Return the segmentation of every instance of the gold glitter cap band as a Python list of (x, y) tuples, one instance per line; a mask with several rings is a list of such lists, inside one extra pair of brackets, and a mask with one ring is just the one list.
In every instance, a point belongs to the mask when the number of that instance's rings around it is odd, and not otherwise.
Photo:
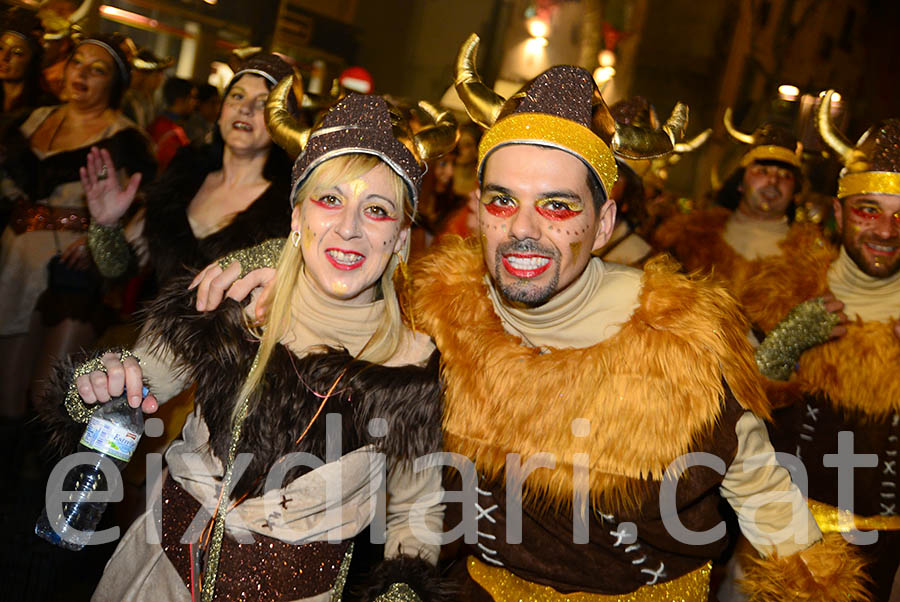
[(900, 195), (900, 173), (892, 172), (878, 172), (870, 171), (868, 172), (850, 173), (840, 178), (838, 184), (838, 198), (844, 198), (849, 196), (867, 194), (889, 194)]
[(808, 499), (808, 506), (820, 529), (824, 533), (836, 533), (847, 532), (853, 529), (868, 531), (874, 530), (887, 531), (900, 531), (900, 516), (886, 516), (882, 515), (864, 516), (856, 515), (846, 510), (841, 510), (836, 507), (814, 500)]
[(501, 119), (485, 132), (479, 146), (479, 160), (478, 177), (481, 178), (487, 157), (498, 148), (512, 144), (524, 144), (542, 146), (566, 151), (580, 158), (598, 178), (608, 196), (617, 178), (617, 169), (614, 156), (609, 146), (604, 143), (602, 139), (589, 129), (572, 120), (544, 113), (515, 113)]
[(683, 576), (655, 585), (646, 585), (631, 593), (610, 595), (579, 592), (563, 594), (551, 587), (538, 584), (524, 579), (501, 567), (490, 567), (471, 555), (467, 562), (468, 573), (476, 583), (484, 589), (496, 600), (526, 600), (533, 602), (659, 602), (667, 601), (702, 602), (708, 601), (711, 567), (712, 563), (708, 562), (699, 568)]
[(760, 145), (749, 150), (742, 158), (740, 163), (742, 167), (746, 167), (755, 161), (763, 160), (778, 161), (783, 162), (798, 168), (802, 167), (801, 157), (797, 154), (789, 149), (778, 145)]

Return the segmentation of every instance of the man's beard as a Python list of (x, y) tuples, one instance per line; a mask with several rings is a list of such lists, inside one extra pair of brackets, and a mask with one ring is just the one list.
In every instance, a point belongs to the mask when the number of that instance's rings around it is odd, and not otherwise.
[(850, 257), (861, 271), (870, 276), (876, 278), (887, 278), (897, 273), (900, 269), (900, 253), (890, 260), (888, 258), (881, 262), (870, 261), (865, 255), (862, 247), (868, 242), (879, 245), (900, 247), (900, 240), (891, 241), (859, 239), (856, 241), (844, 241), (844, 247)]
[[(548, 301), (557, 291), (559, 281), (560, 261), (560, 254), (557, 249), (543, 247), (530, 238), (522, 241), (511, 241), (498, 245), (495, 254), (495, 272), (497, 276), (496, 283), (502, 296), (506, 301), (530, 307), (537, 307)], [(537, 253), (550, 257), (553, 263), (551, 267), (552, 276), (549, 282), (543, 286), (536, 285), (527, 280), (517, 278), (507, 272), (503, 264), (503, 256), (508, 254), (517, 253)], [(504, 281), (502, 275), (514, 279), (513, 282)]]

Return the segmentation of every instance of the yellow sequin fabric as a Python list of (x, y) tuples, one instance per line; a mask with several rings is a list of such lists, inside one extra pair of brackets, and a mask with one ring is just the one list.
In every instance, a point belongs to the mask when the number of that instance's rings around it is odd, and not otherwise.
[(119, 225), (108, 227), (91, 221), (88, 230), (88, 246), (95, 263), (103, 276), (107, 278), (117, 278), (126, 272), (131, 258), (131, 253), (122, 229)]
[(374, 602), (422, 602), (420, 597), (405, 583), (394, 583), (389, 588), (387, 592), (376, 597)]
[(762, 160), (770, 160), (783, 162), (794, 166), (800, 168), (802, 164), (800, 155), (783, 146), (773, 145), (761, 145), (753, 148), (746, 153), (742, 158), (740, 163), (742, 167), (746, 167), (755, 161)]
[(900, 173), (890, 172), (879, 172), (869, 171), (865, 172), (847, 174), (840, 178), (838, 184), (838, 197), (843, 198), (854, 195), (869, 194), (891, 194), (900, 195)]
[(808, 506), (820, 529), (824, 533), (834, 533), (847, 532), (854, 529), (865, 531), (879, 530), (884, 531), (895, 531), (900, 530), (900, 516), (884, 516), (880, 515), (866, 516), (856, 515), (846, 510), (841, 510), (836, 507), (815, 500), (809, 499)]
[[(105, 354), (100, 355), (83, 363), (76, 368), (71, 380), (64, 403), (69, 416), (76, 422), (87, 424), (93, 414), (99, 406), (99, 404), (85, 404), (78, 393), (76, 382), (77, 378), (95, 371), (101, 371), (105, 373), (106, 369), (101, 360), (101, 356)], [(139, 362), (141, 361), (128, 350), (123, 350), (119, 352), (120, 354), (120, 361), (130, 357), (134, 358)]]
[(218, 265), (224, 270), (233, 262), (237, 261), (241, 267), (241, 272), (239, 278), (243, 278), (250, 272), (256, 269), (266, 267), (275, 268), (286, 241), (283, 237), (267, 240), (253, 247), (233, 251), (218, 260)]
[(479, 145), (479, 172), (483, 167), (484, 160), (493, 150), (504, 145), (520, 143), (557, 148), (574, 154), (586, 162), (599, 178), (607, 193), (611, 190), (617, 179), (617, 169), (615, 159), (611, 150), (600, 137), (586, 127), (569, 119), (543, 113), (515, 113), (503, 118), (486, 131)]
[(823, 298), (817, 298), (799, 304), (768, 334), (755, 353), (756, 363), (761, 373), (769, 379), (785, 381), (789, 379), (803, 351), (827, 341), (833, 329), (839, 322), (838, 315), (827, 312)]
[(710, 575), (712, 563), (709, 562), (698, 569), (681, 577), (652, 586), (644, 586), (634, 592), (626, 594), (610, 595), (578, 592), (567, 594), (563, 594), (548, 586), (536, 584), (521, 578), (501, 567), (488, 566), (470, 555), (467, 566), (469, 575), (498, 602), (511, 601), (547, 602), (704, 602), (708, 601)]

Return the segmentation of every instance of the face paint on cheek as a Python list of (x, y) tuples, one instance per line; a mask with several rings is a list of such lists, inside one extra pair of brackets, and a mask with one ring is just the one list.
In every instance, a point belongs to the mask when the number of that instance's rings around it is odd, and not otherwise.
[(339, 281), (334, 281), (331, 286), (333, 293), (340, 295), (345, 293), (349, 289), (346, 283)]
[(309, 250), (310, 246), (311, 248), (312, 241), (315, 236), (315, 234), (310, 230), (309, 226), (305, 226), (304, 228), (302, 237), (304, 250)]
[(573, 257), (577, 259), (580, 253), (580, 250), (582, 246), (582, 241), (577, 241), (570, 243), (570, 249), (572, 253)]

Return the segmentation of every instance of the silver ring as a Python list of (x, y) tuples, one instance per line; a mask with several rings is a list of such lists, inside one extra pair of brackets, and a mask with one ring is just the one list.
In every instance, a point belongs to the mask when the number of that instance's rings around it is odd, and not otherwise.
[(104, 164), (98, 173), (97, 178), (99, 180), (104, 180), (108, 177), (107, 166)]

